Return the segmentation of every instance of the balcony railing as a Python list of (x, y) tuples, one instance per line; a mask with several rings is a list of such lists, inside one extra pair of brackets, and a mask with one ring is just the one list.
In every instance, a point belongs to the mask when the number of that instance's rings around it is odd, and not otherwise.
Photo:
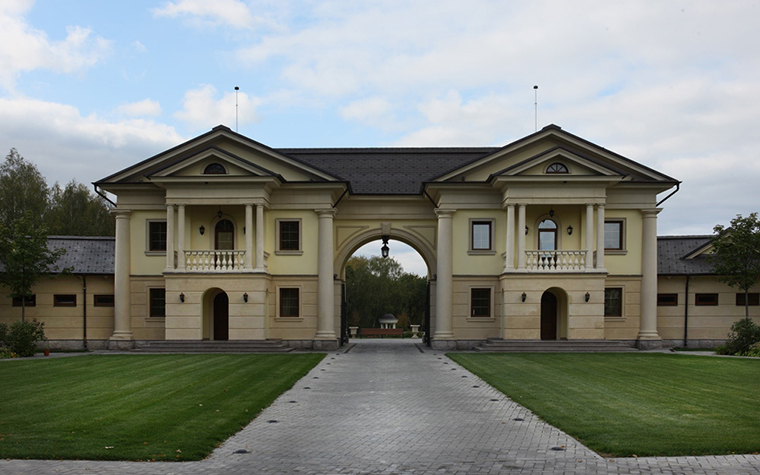
[(229, 272), (242, 271), (245, 265), (245, 250), (185, 250), (185, 270), (188, 272)]
[(546, 250), (526, 250), (526, 255), (527, 259), (526, 268), (529, 272), (585, 272), (586, 254), (587, 250), (556, 250), (552, 251)]

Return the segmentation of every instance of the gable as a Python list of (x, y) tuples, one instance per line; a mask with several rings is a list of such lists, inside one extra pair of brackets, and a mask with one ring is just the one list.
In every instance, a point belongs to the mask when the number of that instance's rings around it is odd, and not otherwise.
[[(264, 145), (234, 132), (223, 126), (217, 126), (209, 132), (96, 182), (97, 186), (105, 187), (116, 184), (144, 183), (155, 181), (174, 181), (180, 179), (211, 177), (218, 179), (222, 177), (273, 177), (288, 182), (319, 182), (342, 181), (341, 179), (315, 167), (280, 153)], [(218, 163), (225, 168), (225, 175), (203, 175), (204, 168), (211, 163)]]
[(602, 177), (624, 179), (634, 182), (660, 182), (675, 183), (677, 180), (564, 131), (559, 127), (551, 125), (531, 135), (498, 149), (494, 153), (441, 175), (434, 182), (461, 181), (490, 182), (496, 177), (541, 177), (558, 179), (559, 175), (547, 174), (547, 167), (553, 163), (560, 163), (566, 166), (570, 173), (561, 175), (573, 179), (580, 177)]

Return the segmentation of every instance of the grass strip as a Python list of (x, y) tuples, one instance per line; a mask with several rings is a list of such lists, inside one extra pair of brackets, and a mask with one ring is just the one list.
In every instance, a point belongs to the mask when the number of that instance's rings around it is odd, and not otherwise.
[(758, 453), (760, 447), (760, 360), (718, 358), (688, 355), (648, 354), (478, 354), (456, 353), (448, 356), (518, 403), (526, 407), (550, 424), (564, 431), (604, 456), (667, 456), (748, 453)]
[(320, 354), (278, 355), (86, 355), (78, 357), (6, 362), (0, 368), (0, 458), (119, 460), (166, 460), (187, 461), (204, 459), (223, 441), (237, 432), (312, 369), (326, 355)]

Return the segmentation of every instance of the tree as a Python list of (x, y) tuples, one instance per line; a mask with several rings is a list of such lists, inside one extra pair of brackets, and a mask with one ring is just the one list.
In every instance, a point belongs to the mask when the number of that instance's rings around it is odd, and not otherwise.
[(752, 213), (746, 217), (738, 215), (732, 220), (729, 228), (719, 225), (714, 227), (715, 236), (712, 242), (713, 252), (709, 259), (715, 273), (720, 281), (744, 291), (745, 316), (749, 315), (748, 290), (757, 283), (760, 278), (760, 224), (757, 213)]
[(47, 229), (42, 225), (37, 223), (31, 212), (27, 212), (21, 218), (9, 223), (0, 222), (0, 263), (4, 266), (0, 275), (0, 283), (10, 289), (10, 298), (20, 298), (22, 305), (22, 322), (25, 317), (25, 299), (32, 296), (32, 287), (43, 275), (52, 274), (68, 273), (71, 269), (58, 269), (57, 260), (65, 253), (64, 249), (50, 250), (47, 245)]
[(102, 199), (94, 194), (84, 185), (73, 180), (62, 189), (57, 182), (51, 190), (51, 205), (46, 217), (46, 223), (51, 234), (58, 235), (83, 236), (113, 236), (115, 232), (115, 218), (110, 212), (111, 206)]
[(46, 181), (34, 164), (28, 162), (18, 153), (16, 149), (12, 148), (0, 168), (0, 220), (4, 223), (10, 223), (20, 219), (28, 212), (36, 223), (41, 223), (48, 208), (49, 202), (49, 192)]

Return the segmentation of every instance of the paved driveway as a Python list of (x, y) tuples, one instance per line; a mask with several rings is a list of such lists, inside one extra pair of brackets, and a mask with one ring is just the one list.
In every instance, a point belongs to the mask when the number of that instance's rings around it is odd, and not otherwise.
[(389, 340), (364, 340), (331, 353), (291, 390), (285, 393), (253, 422), (202, 462), (176, 463), (0, 461), (0, 473), (64, 474), (68, 473), (109, 474), (139, 473), (172, 474), (210, 473), (227, 474), (367, 474), (632, 473), (760, 473), (760, 456), (603, 459), (561, 431), (544, 423), (438, 352), (422, 346), (418, 340)]

